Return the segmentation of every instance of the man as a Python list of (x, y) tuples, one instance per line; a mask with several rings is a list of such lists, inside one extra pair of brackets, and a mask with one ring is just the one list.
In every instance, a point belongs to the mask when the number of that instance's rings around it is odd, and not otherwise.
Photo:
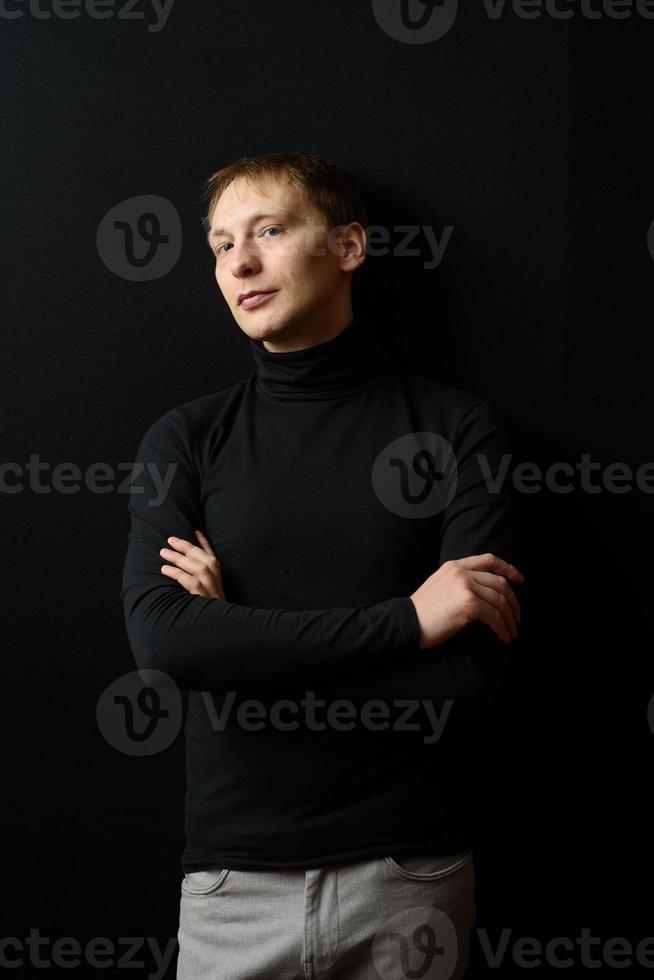
[[(139, 669), (160, 669), (188, 692), (186, 833), (181, 890), (178, 975), (183, 980), (280, 978), (463, 977), (475, 913), (468, 782), (475, 727), (498, 680), (520, 617), (513, 523), (507, 494), (491, 484), (506, 446), (501, 426), (487, 402), (393, 363), (364, 316), (352, 314), (352, 279), (366, 258), (365, 208), (350, 174), (313, 154), (272, 154), (241, 160), (210, 176), (207, 227), (219, 289), (249, 343), (257, 370), (243, 381), (165, 412), (143, 435), (136, 458), (144, 467), (130, 500), (131, 523), (122, 590), (128, 636)], [(156, 500), (153, 469), (163, 477), (170, 466), (174, 474), (164, 501)]]

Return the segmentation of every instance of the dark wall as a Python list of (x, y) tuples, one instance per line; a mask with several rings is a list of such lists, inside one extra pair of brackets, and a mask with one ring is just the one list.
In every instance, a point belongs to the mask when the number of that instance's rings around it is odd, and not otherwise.
[[(515, 451), (511, 466), (592, 460), (599, 486), (610, 464), (622, 461), (634, 471), (652, 458), (651, 325), (654, 202), (651, 143), (654, 22), (635, 8), (625, 20), (576, 7), (571, 19), (520, 16), (511, 6), (492, 18), (482, 2), (458, 11), (450, 29), (430, 43), (408, 43), (383, 29), (370, 2), (183, 4), (176, 0), (161, 30), (152, 7), (139, 2), (128, 19), (117, 2), (108, 18), (51, 16), (45, 0), (40, 9), (15, 2), (16, 17), (1, 16), (4, 222), (4, 460), (24, 467), (34, 453), (45, 466), (40, 493), (13, 469), (4, 487), (4, 823), (5, 865), (12, 903), (3, 934), (90, 937), (175, 937), (183, 829), (184, 755), (181, 736), (166, 750), (143, 759), (116, 750), (97, 724), (97, 705), (108, 684), (133, 669), (119, 594), (128, 523), (126, 491), (119, 489), (144, 429), (169, 408), (237, 381), (253, 370), (246, 342), (217, 289), (202, 229), (201, 183), (209, 172), (240, 156), (278, 150), (309, 150), (342, 163), (360, 179), (373, 224), (389, 229), (389, 255), (370, 255), (356, 304), (372, 312), (389, 343), (435, 378), (489, 399), (507, 424)], [(628, 492), (587, 491), (577, 475), (568, 494), (547, 487), (517, 496), (524, 548), (523, 633), (489, 741), (483, 781), (484, 830), (477, 853), (478, 921), (496, 945), (504, 928), (545, 943), (554, 936), (626, 937), (635, 945), (652, 931), (650, 909), (634, 891), (653, 871), (648, 788), (654, 742), (646, 711), (654, 688), (651, 635), (652, 496), (632, 480)], [(110, 209), (140, 194), (164, 199), (148, 203), (169, 239), (154, 267), (130, 268), (103, 233)], [(107, 492), (52, 490), (52, 470), (63, 461), (87, 469), (102, 461), (116, 474)], [(401, 255), (401, 226), (414, 226), (417, 256)], [(425, 226), (447, 247), (435, 266)], [(495, 974), (475, 951), (475, 975)]]

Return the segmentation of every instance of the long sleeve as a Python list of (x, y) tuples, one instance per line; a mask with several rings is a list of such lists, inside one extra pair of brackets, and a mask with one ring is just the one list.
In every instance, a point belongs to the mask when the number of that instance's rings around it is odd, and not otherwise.
[[(507, 469), (510, 459), (508, 441), (504, 427), (488, 402), (478, 402), (463, 415), (451, 438), (451, 445), (456, 463), (456, 483), (442, 516), (437, 566), (434, 571), (446, 561), (490, 552), (520, 568), (517, 525)], [(503, 643), (488, 624), (475, 620), (443, 643), (419, 651), (417, 655), (404, 657), (400, 669), (384, 664), (376, 677), (362, 676), (357, 690), (362, 701), (372, 692), (375, 697), (391, 699), (397, 696), (417, 698), (428, 696), (438, 707), (448, 700), (454, 704), (449, 729), (455, 720), (464, 722), (468, 733), (470, 719), (480, 719), (491, 706), (521, 637), (508, 644)], [(509, 583), (520, 601), (520, 585)]]
[(373, 605), (305, 610), (257, 608), (190, 594), (160, 571), (165, 561), (158, 552), (172, 535), (197, 543), (194, 528), (204, 529), (201, 507), (201, 482), (184, 432), (173, 410), (156, 421), (143, 436), (136, 454), (129, 504), (130, 525), (121, 592), (127, 634), (138, 668), (164, 671), (181, 687), (195, 690), (246, 688), (259, 691), (289, 681), (314, 680), (325, 672), (360, 668), (367, 659), (386, 658), (418, 648), (419, 634), (417, 618), (412, 601), (403, 595)]
[[(520, 568), (519, 539), (517, 520), (509, 477), (510, 450), (506, 430), (493, 409), (487, 402), (478, 402), (460, 421), (453, 442), (454, 453), (457, 461), (457, 477), (456, 490), (444, 511), (439, 556), (439, 567), (446, 561), (490, 552)], [(503, 643), (486, 623), (475, 621), (435, 649), (447, 658), (449, 666), (447, 683), (450, 690), (456, 691), (458, 682), (468, 693), (467, 706), (471, 708), (480, 703), (490, 704), (519, 641), (520, 629), (518, 625), (518, 638), (508, 645)], [(509, 582), (516, 596), (520, 602), (520, 584)]]

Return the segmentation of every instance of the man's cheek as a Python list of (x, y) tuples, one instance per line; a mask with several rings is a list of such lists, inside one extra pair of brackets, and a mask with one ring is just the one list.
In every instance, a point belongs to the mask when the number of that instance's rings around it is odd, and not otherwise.
[(306, 258), (311, 259), (317, 257), (321, 257), (327, 254), (328, 248), (326, 242), (326, 236), (324, 232), (320, 227), (316, 227), (312, 231), (308, 232), (303, 243), (303, 251)]

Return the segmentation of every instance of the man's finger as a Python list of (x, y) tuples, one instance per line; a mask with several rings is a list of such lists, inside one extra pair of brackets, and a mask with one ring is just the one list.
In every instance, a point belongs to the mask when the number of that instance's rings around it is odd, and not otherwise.
[[(204, 565), (208, 565), (208, 558), (213, 556), (209, 556), (207, 552), (197, 545), (183, 539), (172, 537), (168, 537), (168, 542), (172, 544), (176, 550), (176, 553), (181, 553), (188, 556), (189, 558), (194, 559)], [(159, 552), (162, 553), (164, 549)]]
[(501, 621), (510, 639), (517, 639), (517, 629), (512, 609), (508, 601), (504, 603), (501, 593), (475, 582), (472, 587), (479, 598), (483, 600), (485, 604), (494, 608), (501, 618)]
[(208, 539), (200, 530), (196, 529), (195, 532), (196, 535), (200, 541), (203, 549), (212, 556), (217, 558), (217, 557)]
[(167, 538), (167, 542), (173, 547), (178, 550), (185, 553), (198, 546), (184, 539), (172, 536)]
[(524, 582), (524, 577), (520, 571), (514, 565), (491, 553), (486, 553), (479, 555), (469, 556), (459, 559), (455, 559), (457, 563), (466, 568), (489, 571), (506, 576), (519, 583)]
[(170, 549), (162, 548), (159, 554), (168, 561), (172, 562), (176, 566), (190, 573), (196, 573), (204, 567), (205, 563), (191, 555), (184, 555)]
[(505, 597), (511, 605), (516, 621), (519, 622), (521, 617), (520, 605), (511, 587), (508, 583), (505, 576), (498, 575), (491, 573), (470, 570), (470, 575), (480, 584), (494, 589)]
[(195, 578), (180, 569), (167, 565), (163, 565), (160, 570), (164, 574), (168, 577), (172, 578), (178, 582), (186, 591), (190, 592), (195, 582)]

